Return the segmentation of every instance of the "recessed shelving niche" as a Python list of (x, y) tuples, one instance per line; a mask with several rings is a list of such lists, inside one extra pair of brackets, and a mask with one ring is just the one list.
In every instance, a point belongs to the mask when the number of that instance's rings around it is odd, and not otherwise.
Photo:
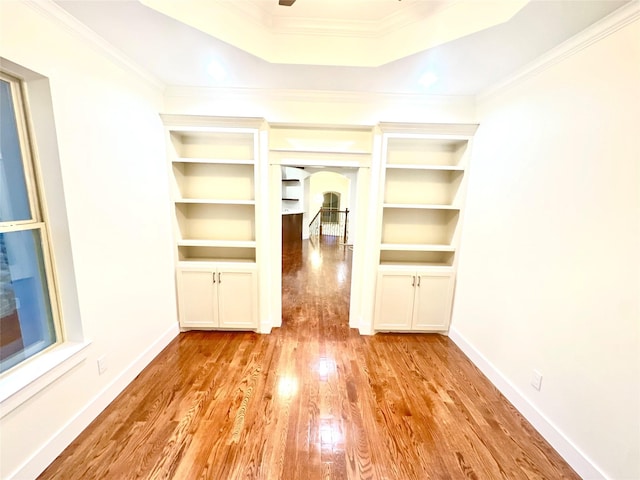
[(465, 154), (467, 150), (468, 140), (441, 138), (421, 138), (415, 135), (399, 135), (398, 137), (388, 137), (386, 162), (387, 166), (401, 165), (424, 166), (459, 167), (464, 168), (466, 159)]
[(389, 250), (381, 249), (380, 256), (380, 265), (396, 265), (400, 266), (409, 265), (433, 267), (450, 267), (453, 265), (454, 251), (436, 251), (428, 250), (422, 251), (414, 248), (410, 250)]
[(425, 245), (429, 244), (442, 245), (451, 245), (457, 226), (459, 215), (459, 210), (423, 208), (389, 208), (385, 207), (383, 213), (382, 237), (381, 244), (394, 244)]
[(236, 246), (230, 247), (211, 245), (195, 246), (197, 245), (184, 245), (178, 244), (178, 250), (179, 256), (178, 260), (183, 264), (187, 265), (193, 262), (236, 262), (255, 263), (256, 259), (255, 254), (255, 247), (251, 246), (246, 248)]
[(222, 203), (176, 203), (176, 218), (182, 240), (222, 240), (230, 242), (235, 241), (240, 242), (255, 241), (255, 206), (224, 202)]
[(384, 194), (384, 204), (393, 204), (455, 205), (457, 201), (461, 183), (465, 172), (459, 169), (453, 170), (434, 169), (396, 168), (387, 167)]
[(249, 132), (235, 132), (230, 129), (226, 131), (215, 131), (211, 129), (194, 127), (193, 129), (189, 128), (171, 131), (170, 136), (178, 159), (201, 159), (207, 162), (214, 160), (224, 160), (229, 163), (255, 161), (254, 136)]
[(254, 167), (252, 163), (242, 164), (191, 162), (174, 162), (173, 167), (174, 178), (177, 192), (177, 199), (214, 199), (234, 201), (251, 201), (255, 200)]

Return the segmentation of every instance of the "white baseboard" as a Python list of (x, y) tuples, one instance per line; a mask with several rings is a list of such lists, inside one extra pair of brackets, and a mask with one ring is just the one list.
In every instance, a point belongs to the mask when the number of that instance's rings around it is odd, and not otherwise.
[(482, 372), (493, 384), (513, 405), (584, 480), (600, 480), (608, 478), (580, 449), (576, 447), (566, 435), (561, 431), (535, 406), (481, 353), (454, 327), (450, 328), (449, 337)]
[[(265, 321), (261, 321), (258, 331), (258, 333), (263, 334), (270, 334), (274, 326), (270, 318)], [(280, 325), (275, 325), (276, 328)]]
[(26, 461), (6, 478), (12, 480), (34, 479), (88, 426), (133, 380), (179, 333), (177, 322), (158, 338), (124, 370), (108, 384), (81, 410), (72, 418)]

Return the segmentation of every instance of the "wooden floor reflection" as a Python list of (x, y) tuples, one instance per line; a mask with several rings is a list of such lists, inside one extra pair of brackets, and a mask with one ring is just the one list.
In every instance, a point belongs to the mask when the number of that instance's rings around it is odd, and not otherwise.
[(339, 242), (337, 237), (322, 237), (318, 240), (306, 240), (301, 243), (283, 247), (283, 260), (282, 315), (284, 327), (295, 331), (306, 326), (309, 322), (314, 323), (322, 321), (322, 328), (344, 327), (343, 336), (347, 333), (349, 311), (352, 253), (352, 247)]
[(293, 479), (542, 479), (579, 478), (570, 468), (496, 390), (447, 337), (436, 335), (381, 334), (366, 337), (348, 328), (351, 249), (333, 241), (317, 245), (306, 242), (297, 251), (285, 250), (283, 258), (283, 326), (267, 336), (252, 333), (188, 332), (178, 336), (40, 477), (44, 479)]

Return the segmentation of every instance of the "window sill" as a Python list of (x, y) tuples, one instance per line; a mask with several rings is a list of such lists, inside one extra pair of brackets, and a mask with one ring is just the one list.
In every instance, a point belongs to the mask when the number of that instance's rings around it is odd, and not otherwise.
[(92, 342), (66, 342), (17, 367), (14, 372), (9, 372), (0, 382), (0, 418), (2, 418), (76, 366), (86, 358), (86, 349)]

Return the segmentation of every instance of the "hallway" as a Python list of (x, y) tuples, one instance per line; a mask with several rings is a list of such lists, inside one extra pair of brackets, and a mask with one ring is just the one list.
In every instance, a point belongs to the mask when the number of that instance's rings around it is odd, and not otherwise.
[(365, 338), (347, 327), (351, 249), (332, 243), (320, 249), (305, 241), (301, 252), (285, 251), (283, 326), (270, 335), (218, 332), (186, 332), (177, 337), (39, 478), (46, 479), (252, 479), (387, 479), (392, 480), (453, 479), (578, 479), (573, 471), (493, 387), (448, 338), (440, 335), (380, 334)]
[(320, 327), (324, 330), (335, 331), (342, 330), (340, 338), (346, 338), (348, 331), (349, 304), (351, 281), (352, 247), (341, 244), (336, 237), (322, 235), (321, 240), (303, 240), (300, 247), (283, 247), (283, 314), (283, 327), (292, 329)]

